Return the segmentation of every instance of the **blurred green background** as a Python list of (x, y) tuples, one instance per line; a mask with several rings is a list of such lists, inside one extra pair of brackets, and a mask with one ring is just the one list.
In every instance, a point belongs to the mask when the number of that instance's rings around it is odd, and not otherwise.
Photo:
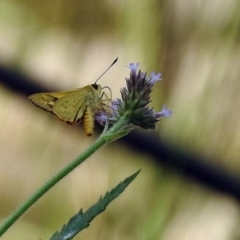
[[(163, 80), (157, 83), (152, 95), (152, 106), (159, 111), (164, 103), (173, 111), (173, 116), (160, 122), (157, 130), (164, 142), (175, 144), (185, 151), (212, 160), (211, 164), (221, 167), (238, 175), (240, 167), (239, 159), (240, 135), (240, 85), (239, 81), (240, 71), (240, 34), (240, 2), (236, 0), (191, 1), (187, 0), (130, 0), (114, 1), (54, 0), (50, 1), (16, 0), (0, 0), (0, 64), (18, 71), (49, 89), (66, 90), (92, 84), (117, 56), (119, 61), (100, 81), (100, 85), (111, 87), (114, 99), (120, 96), (119, 89), (125, 85), (125, 77), (129, 77), (129, 70), (125, 66), (131, 62), (139, 62), (143, 71), (162, 72)], [(97, 201), (99, 197), (135, 171), (141, 168), (142, 172), (123, 194), (110, 205), (107, 210), (93, 221), (89, 228), (80, 233), (75, 239), (112, 239), (215, 240), (240, 239), (239, 226), (239, 206), (235, 199), (207, 188), (175, 171), (159, 167), (150, 156), (131, 150), (128, 146), (118, 143), (109, 145), (95, 154), (49, 192), (1, 238), (5, 240), (20, 239), (47, 239), (81, 208), (85, 210)], [(53, 174), (64, 166), (85, 149), (92, 144), (98, 133), (87, 139), (82, 129), (65, 124), (49, 114), (33, 106), (26, 97), (11, 91), (3, 85), (0, 85), (0, 201), (1, 209), (0, 216), (2, 220)]]

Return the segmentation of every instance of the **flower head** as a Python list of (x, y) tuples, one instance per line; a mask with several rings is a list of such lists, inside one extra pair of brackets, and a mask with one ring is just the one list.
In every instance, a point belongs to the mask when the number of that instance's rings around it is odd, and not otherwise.
[(157, 81), (161, 80), (161, 74), (151, 73), (150, 77), (147, 77), (147, 73), (145, 73), (140, 70), (138, 70), (139, 64), (130, 63), (128, 66), (130, 69), (130, 78), (126, 78), (126, 87), (124, 87), (120, 90), (122, 99), (118, 99), (112, 102), (112, 113), (110, 117), (105, 112), (97, 113), (96, 120), (103, 124), (108, 119), (113, 123), (119, 119), (123, 117), (127, 119), (129, 124), (139, 126), (145, 129), (152, 129), (156, 128), (156, 123), (161, 120), (162, 117), (167, 117), (171, 116), (171, 110), (167, 109), (165, 105), (163, 105), (163, 109), (159, 112), (156, 112), (151, 108), (147, 105), (151, 102), (150, 98), (150, 94), (154, 85)]

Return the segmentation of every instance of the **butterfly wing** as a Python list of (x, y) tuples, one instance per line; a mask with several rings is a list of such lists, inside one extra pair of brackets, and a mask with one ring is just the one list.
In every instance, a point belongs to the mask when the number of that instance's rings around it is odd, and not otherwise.
[(82, 91), (74, 91), (58, 99), (55, 103), (53, 107), (53, 113), (60, 119), (68, 123), (78, 123), (81, 118), (82, 117), (87, 106), (85, 99), (85, 93), (84, 95)]
[(53, 113), (53, 106), (58, 99), (66, 95), (69, 92), (65, 91), (62, 92), (44, 93), (38, 93), (30, 95), (28, 98), (33, 104), (40, 108), (49, 112)]
[(68, 123), (78, 123), (82, 118), (88, 106), (90, 111), (91, 109), (92, 115), (104, 105), (99, 99), (99, 95), (101, 91), (100, 84), (97, 90), (90, 85), (81, 88), (75, 89), (71, 91), (58, 92), (48, 93), (40, 93), (34, 94), (29, 96), (29, 100), (37, 106), (47, 111), (56, 115), (59, 119), (64, 121)]

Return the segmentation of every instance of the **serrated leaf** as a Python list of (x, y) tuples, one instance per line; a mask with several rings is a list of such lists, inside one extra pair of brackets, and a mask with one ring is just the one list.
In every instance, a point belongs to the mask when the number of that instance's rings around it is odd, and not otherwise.
[(50, 239), (51, 240), (71, 240), (77, 234), (82, 230), (90, 225), (90, 223), (95, 217), (106, 209), (107, 205), (122, 193), (125, 189), (135, 178), (139, 173), (142, 170), (138, 170), (138, 171), (121, 182), (114, 188), (109, 192), (106, 193), (104, 197), (100, 197), (99, 201), (91, 207), (84, 213), (83, 213), (82, 209), (75, 215), (71, 218), (67, 224), (63, 226), (60, 232), (56, 232)]

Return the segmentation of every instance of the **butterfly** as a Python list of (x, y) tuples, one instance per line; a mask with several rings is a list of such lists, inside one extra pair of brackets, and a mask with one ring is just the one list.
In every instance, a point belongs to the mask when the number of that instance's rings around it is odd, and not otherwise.
[(97, 82), (109, 69), (118, 59), (117, 57), (114, 61), (95, 82), (94, 84), (88, 85), (84, 87), (75, 89), (68, 91), (45, 93), (38, 93), (30, 95), (28, 98), (32, 103), (44, 110), (53, 114), (63, 121), (70, 124), (78, 124), (82, 122), (85, 132), (87, 136), (91, 136), (93, 134), (94, 124), (94, 115), (100, 111), (110, 111), (107, 102), (108, 104), (111, 100), (103, 90), (103, 88)]

